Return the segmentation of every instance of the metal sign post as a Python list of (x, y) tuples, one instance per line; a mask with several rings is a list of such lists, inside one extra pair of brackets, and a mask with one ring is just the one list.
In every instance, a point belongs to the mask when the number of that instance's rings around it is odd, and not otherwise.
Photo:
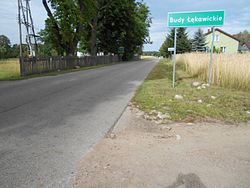
[[(213, 71), (213, 65), (212, 57), (213, 59), (214, 38), (214, 27), (217, 26), (222, 26), (224, 25), (225, 13), (223, 10), (214, 10), (212, 11), (202, 11), (182, 12), (169, 12), (168, 15), (168, 27), (171, 28), (175, 28), (174, 44), (174, 48), (173, 69), (173, 88), (175, 87), (176, 73), (176, 37), (177, 35), (176, 28), (181, 27), (203, 27), (212, 26), (213, 31), (212, 44), (210, 56), (209, 72), (208, 75), (209, 78), (208, 81), (210, 85), (212, 83)], [(171, 51), (172, 47), (167, 50)]]
[(213, 58), (214, 44), (214, 31), (215, 33), (214, 29), (215, 30), (213, 26), (212, 29), (212, 41), (210, 56), (209, 70), (208, 75), (209, 75), (208, 82), (210, 85), (212, 83), (213, 71)]
[(177, 35), (177, 29), (175, 28), (174, 43), (174, 51), (173, 66), (173, 88), (175, 88), (176, 73), (176, 49)]

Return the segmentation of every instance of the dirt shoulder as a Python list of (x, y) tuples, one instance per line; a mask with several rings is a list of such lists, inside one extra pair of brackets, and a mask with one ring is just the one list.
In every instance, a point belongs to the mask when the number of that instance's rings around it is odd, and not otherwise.
[(246, 188), (250, 187), (250, 124), (234, 125), (230, 125), (215, 123), (199, 123), (193, 124), (175, 123), (162, 125), (158, 125), (153, 122), (145, 120), (142, 113), (136, 109), (128, 107), (125, 112), (110, 135), (99, 142), (80, 162), (74, 185), (75, 188), (102, 187), (113, 188), (126, 187), (137, 187), (150, 188), (159, 187), (178, 188), (176, 187), (200, 188), (211, 187), (224, 188), (237, 187)]

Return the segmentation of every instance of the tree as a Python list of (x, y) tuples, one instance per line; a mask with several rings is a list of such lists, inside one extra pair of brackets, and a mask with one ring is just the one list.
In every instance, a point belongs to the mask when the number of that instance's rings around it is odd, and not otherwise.
[(238, 34), (234, 35), (236, 38), (240, 40), (240, 43), (241, 45), (246, 42), (250, 42), (250, 32), (249, 32), (246, 30), (242, 31), (244, 32), (239, 32)]
[[(43, 43), (46, 51), (56, 50), (59, 55), (75, 55), (77, 50), (79, 50), (84, 53), (88, 52), (90, 55), (94, 56), (99, 52), (104, 52), (104, 54), (117, 54), (120, 46), (124, 47), (125, 49), (124, 59), (129, 59), (136, 53), (141, 53), (141, 51), (143, 44), (148, 42), (147, 38), (149, 37), (149, 28), (151, 21), (149, 9), (143, 1), (136, 2), (136, 0), (67, 0), (43, 0), (43, 3), (49, 17), (46, 21), (45, 25), (45, 29), (40, 32), (41, 40)], [(48, 4), (49, 1), (50, 7)]]
[(206, 46), (207, 42), (206, 44), (206, 39), (205, 35), (204, 35), (202, 30), (200, 28), (195, 32), (192, 42), (192, 51), (201, 52), (205, 51)]
[(61, 55), (71, 55), (69, 56), (75, 55), (78, 43), (80, 39), (82, 33), (84, 29), (84, 11), (86, 3), (91, 1), (89, 0), (49, 0), (50, 8), (47, 2), (47, 0), (43, 0), (43, 4), (47, 13), (48, 17), (45, 23), (45, 31), (48, 35), (45, 35), (50, 42), (53, 48)]
[(136, 53), (141, 53), (142, 45), (147, 42), (146, 38), (150, 35), (148, 29), (150, 25), (151, 21), (149, 9), (143, 2), (137, 2), (137, 3), (133, 0), (118, 0), (114, 1), (110, 0), (103, 0), (100, 7), (103, 7), (102, 11), (99, 13), (98, 24), (98, 31), (97, 36), (98, 40), (97, 45), (99, 51), (106, 53), (111, 53), (118, 54), (118, 48), (122, 46), (126, 49), (123, 57), (124, 60), (130, 59)]
[(188, 33), (186, 32), (186, 28), (178, 28), (177, 31), (177, 53), (182, 53), (191, 52), (191, 43), (189, 39), (188, 38)]
[(167, 36), (160, 49), (160, 55), (166, 58), (167, 57), (171, 56), (171, 52), (168, 51), (168, 48), (173, 47), (174, 47), (174, 36), (175, 30), (176, 29), (172, 28)]
[[(186, 28), (178, 28), (177, 31), (177, 38), (176, 49), (176, 53), (183, 53), (190, 52), (191, 50), (191, 44), (188, 38), (188, 35), (186, 31)], [(161, 56), (165, 57), (169, 57), (171, 54), (171, 52), (168, 52), (168, 48), (173, 47), (174, 47), (174, 36), (175, 30), (176, 29), (172, 28), (167, 36), (160, 49), (160, 52)]]
[(0, 35), (0, 59), (9, 58), (11, 51), (11, 45), (10, 41), (8, 37), (4, 35)]
[(38, 42), (39, 42), (37, 46), (38, 48), (38, 56), (53, 56), (53, 55), (55, 56), (60, 55), (57, 50), (56, 48), (51, 41), (49, 32), (45, 30), (47, 29), (45, 27), (45, 29), (40, 31), (38, 34), (39, 35)]

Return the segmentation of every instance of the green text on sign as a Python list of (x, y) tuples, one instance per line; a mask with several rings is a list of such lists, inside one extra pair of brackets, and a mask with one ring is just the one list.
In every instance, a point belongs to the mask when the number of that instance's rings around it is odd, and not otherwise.
[(200, 12), (172, 12), (168, 13), (168, 27), (192, 27), (211, 26), (223, 26), (224, 22), (224, 11), (202, 11)]

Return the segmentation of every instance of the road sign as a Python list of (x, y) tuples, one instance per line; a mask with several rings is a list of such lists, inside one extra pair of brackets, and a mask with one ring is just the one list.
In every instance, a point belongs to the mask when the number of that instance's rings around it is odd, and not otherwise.
[(169, 48), (168, 49), (169, 52), (175, 51), (175, 48), (173, 47)]
[(125, 50), (125, 48), (123, 47), (119, 47), (118, 50), (118, 54), (124, 54)]
[(169, 12), (168, 15), (168, 26), (169, 28), (174, 27), (192, 27), (211, 26), (223, 26), (224, 24), (224, 16), (225, 14), (223, 10), (216, 10), (214, 11), (203, 11), (183, 12)]

